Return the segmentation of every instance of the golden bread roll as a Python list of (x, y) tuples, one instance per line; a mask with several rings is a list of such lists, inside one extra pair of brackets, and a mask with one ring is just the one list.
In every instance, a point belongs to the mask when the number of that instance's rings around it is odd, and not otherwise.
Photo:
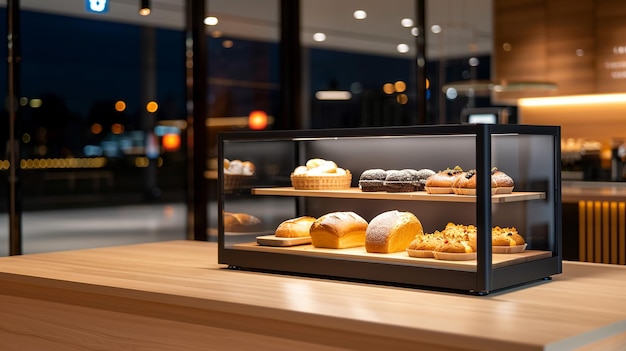
[(525, 240), (517, 231), (515, 227), (510, 227), (502, 228), (497, 226), (492, 229), (492, 246), (512, 246), (523, 245), (525, 244)]
[(463, 171), (461, 167), (457, 166), (452, 169), (449, 168), (445, 170), (436, 173), (428, 177), (425, 182), (425, 190), (429, 193), (437, 194), (446, 193), (453, 193), (452, 185), (456, 179)]
[[(477, 177), (476, 170), (471, 170), (467, 172), (462, 172), (454, 181), (452, 185), (453, 193), (461, 195), (475, 195), (477, 186)], [(495, 193), (496, 184), (492, 176), (491, 178), (491, 185), (492, 193)]]
[(405, 251), (416, 235), (423, 234), (423, 228), (421, 223), (417, 217), (412, 213), (408, 212), (401, 212), (396, 210), (392, 210), (380, 214), (372, 219), (366, 229), (365, 246), (367, 252), (374, 253), (389, 253)]
[(448, 239), (445, 240), (433, 250), (437, 252), (454, 253), (472, 253), (476, 251), (474, 247), (467, 241)]
[(286, 220), (280, 224), (277, 228), (275, 232), (276, 237), (294, 238), (301, 237), (306, 237), (310, 236), (310, 228), (316, 218), (308, 216), (302, 216), (295, 218)]
[(224, 212), (223, 218), (224, 226), (224, 230), (230, 232), (244, 232), (257, 231), (261, 229), (261, 222), (258, 218), (248, 214), (244, 213), (236, 213)]
[(434, 251), (437, 246), (441, 244), (445, 240), (443, 236), (440, 232), (436, 231), (435, 233), (431, 234), (424, 234), (424, 233), (416, 235), (414, 239), (410, 243), (408, 248), (412, 250), (421, 250)]
[(321, 248), (329, 248), (338, 249), (362, 246), (365, 244), (365, 233), (368, 225), (367, 221), (357, 214), (353, 212), (333, 212), (324, 215), (315, 220), (310, 229), (311, 242), (314, 247)]

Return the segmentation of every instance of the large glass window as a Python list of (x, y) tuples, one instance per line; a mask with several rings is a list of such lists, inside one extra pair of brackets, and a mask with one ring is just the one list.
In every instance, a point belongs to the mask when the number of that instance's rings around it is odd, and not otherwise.
[[(114, 22), (103, 16), (75, 16), (25, 10), (29, 5), (25, 0), (21, 14), (21, 56), (19, 108), (16, 137), (20, 141), (23, 252), (28, 253), (185, 238), (185, 128), (184, 43), (183, 22), (176, 29), (160, 27), (143, 21), (134, 6), (131, 20)], [(2, 151), (7, 143), (3, 117)], [(1, 91), (4, 100), (6, 83)], [(0, 233), (6, 233), (4, 222)], [(6, 160), (4, 151), (0, 160)]]

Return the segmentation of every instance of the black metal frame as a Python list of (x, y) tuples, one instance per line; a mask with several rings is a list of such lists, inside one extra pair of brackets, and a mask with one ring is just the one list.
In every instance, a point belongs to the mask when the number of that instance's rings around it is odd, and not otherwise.
[[(316, 130), (259, 132), (238, 132), (222, 133), (218, 135), (218, 156), (221, 161), (224, 157), (224, 142), (284, 138), (311, 138), (422, 135), (476, 135), (476, 166), (478, 177), (476, 208), (476, 222), (478, 230), (477, 269), (473, 272), (385, 263), (328, 258), (309, 257), (287, 254), (238, 250), (226, 247), (222, 216), (218, 216), (218, 262), (232, 268), (351, 280), (468, 292), (481, 295), (534, 281), (546, 279), (562, 272), (560, 165), (560, 127), (552, 126), (484, 125), (452, 125)], [(490, 175), (491, 171), (491, 136), (495, 134), (550, 135), (554, 137), (554, 183), (553, 195), (545, 201), (553, 201), (554, 243), (551, 257), (505, 267), (492, 268), (490, 233), (485, 233), (484, 228), (492, 228)], [(224, 184), (219, 180), (218, 205), (219, 214), (224, 212)], [(219, 165), (219, 179), (223, 179), (223, 164)]]

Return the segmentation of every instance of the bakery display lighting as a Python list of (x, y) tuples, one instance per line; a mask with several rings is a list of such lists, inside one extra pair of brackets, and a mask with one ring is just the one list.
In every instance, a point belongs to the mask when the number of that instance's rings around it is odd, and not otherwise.
[(151, 12), (150, 0), (141, 0), (140, 3), (140, 5), (139, 14), (143, 16), (148, 16)]
[(626, 94), (594, 94), (590, 95), (581, 95), (563, 96), (553, 97), (531, 98), (523, 98), (518, 101), (519, 106), (547, 106), (570, 105), (606, 104), (623, 104), (626, 100)]
[(355, 10), (353, 14), (354, 18), (358, 20), (362, 20), (367, 18), (367, 12), (363, 10)]
[(213, 16), (207, 16), (204, 20), (204, 24), (208, 26), (214, 26), (218, 24), (219, 22), (218, 18)]

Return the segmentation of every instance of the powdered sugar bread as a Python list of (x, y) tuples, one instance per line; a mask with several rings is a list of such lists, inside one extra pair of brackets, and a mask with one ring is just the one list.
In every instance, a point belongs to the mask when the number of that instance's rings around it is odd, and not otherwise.
[(423, 228), (421, 223), (417, 217), (412, 213), (408, 212), (402, 212), (395, 210), (384, 212), (371, 219), (366, 231), (365, 246), (367, 252), (376, 253), (385, 253), (400, 252), (406, 250), (409, 245), (416, 235), (423, 234)]

